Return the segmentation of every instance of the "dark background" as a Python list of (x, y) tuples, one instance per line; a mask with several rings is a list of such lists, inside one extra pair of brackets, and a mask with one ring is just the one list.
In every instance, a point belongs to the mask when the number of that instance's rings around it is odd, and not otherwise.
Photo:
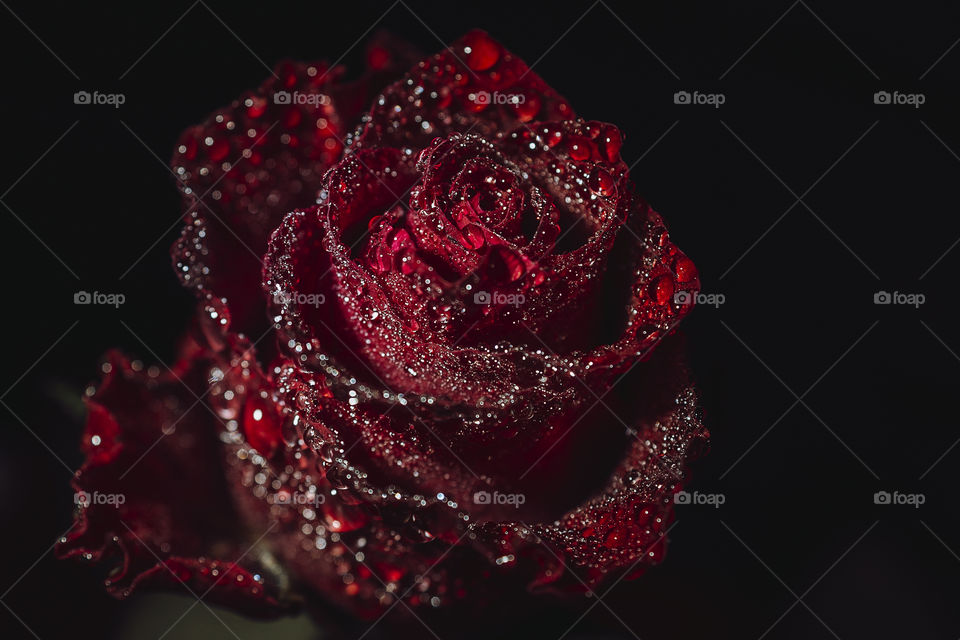
[[(167, 361), (194, 305), (170, 269), (167, 249), (178, 232), (181, 204), (170, 175), (149, 151), (166, 161), (181, 130), (260, 82), (279, 58), (337, 59), (383, 14), (378, 24), (432, 53), (473, 27), (483, 27), (530, 64), (585, 117), (617, 123), (627, 135), (623, 152), (639, 190), (664, 215), (676, 243), (699, 265), (705, 292), (725, 295), (722, 307), (700, 306), (684, 323), (713, 438), (713, 451), (695, 467), (691, 489), (725, 496), (722, 507), (680, 506), (666, 562), (637, 581), (617, 584), (597, 605), (569, 632), (568, 638), (956, 638), (960, 633), (960, 530), (955, 514), (958, 450), (955, 400), (960, 372), (960, 328), (952, 311), (960, 249), (948, 253), (960, 235), (955, 179), (960, 174), (957, 77), (960, 61), (960, 9), (937, 3), (750, 2), (728, 7), (713, 3), (423, 3), (327, 3), (171, 3), (101, 5), (18, 2), (0, 8), (0, 42), (3, 49), (3, 199), (4, 349), (0, 504), (2, 549), (0, 628), (4, 638), (157, 637), (193, 602), (189, 596), (140, 596), (121, 604), (104, 594), (97, 570), (53, 559), (49, 546), (70, 526), (72, 503), (68, 469), (80, 466), (81, 391), (96, 375), (97, 358), (112, 345), (153, 360), (121, 320)], [(560, 637), (594, 601), (585, 600), (488, 615), (497, 636)], [(222, 614), (240, 638), (305, 638), (314, 633), (305, 619), (265, 625)], [(165, 638), (234, 637), (199, 606)], [(72, 305), (77, 289), (124, 292), (128, 302), (120, 309)], [(120, 109), (72, 104), (80, 89), (126, 94)], [(926, 294), (921, 308), (874, 305), (877, 290)], [(676, 90), (723, 93), (721, 108), (673, 103)], [(922, 507), (873, 504), (875, 491), (924, 494)], [(923, 106), (874, 105), (874, 92), (923, 93)], [(355, 68), (362, 62), (362, 43), (342, 60)], [(367, 637), (387, 637), (396, 612)]]

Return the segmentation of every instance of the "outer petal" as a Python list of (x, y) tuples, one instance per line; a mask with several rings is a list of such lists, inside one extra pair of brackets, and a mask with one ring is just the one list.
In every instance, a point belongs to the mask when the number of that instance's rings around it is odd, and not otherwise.
[(110, 353), (104, 365), (105, 377), (97, 390), (88, 393), (88, 417), (84, 437), (87, 460), (77, 473), (73, 483), (77, 508), (75, 525), (56, 547), (59, 557), (77, 557), (107, 564), (112, 570), (106, 582), (109, 593), (124, 598), (140, 585), (178, 589), (185, 583), (196, 595), (208, 593), (207, 600), (233, 605), (250, 615), (274, 616), (286, 609), (281, 580), (260, 567), (270, 557), (255, 545), (234, 510), (224, 477), (217, 419), (196, 398), (205, 392), (211, 361), (189, 354), (174, 367), (175, 373), (160, 373), (155, 367), (145, 371), (116, 352)]
[[(330, 68), (325, 62), (307, 63), (284, 61), (276, 67), (275, 76), (210, 116), (204, 123), (185, 130), (180, 139), (172, 161), (188, 209), (182, 234), (172, 249), (175, 268), (184, 285), (196, 289), (200, 299), (219, 308), (220, 314), (232, 318), (232, 330), (257, 337), (266, 329), (263, 298), (258, 294), (262, 256), (269, 235), (288, 211), (313, 203), (324, 172), (341, 157), (344, 139), (377, 91), (417, 59), (410, 48), (381, 35), (368, 46), (368, 72), (358, 80), (345, 84), (343, 67)], [(229, 309), (221, 308), (224, 298)]]
[(387, 87), (368, 115), (353, 146), (357, 148), (386, 147), (421, 149), (426, 147), (434, 137), (469, 131), (489, 138), (511, 131), (519, 124), (536, 120), (570, 119), (577, 117), (568, 102), (547, 84), (522, 61), (481, 30), (473, 30), (439, 53), (423, 60), (402, 79)]
[[(649, 362), (641, 363), (607, 400), (637, 428), (601, 489), (558, 519), (536, 519), (529, 509), (495, 510), (458, 497), (473, 490), (492, 492), (500, 487), (479, 482), (442, 451), (437, 451), (429, 435), (393, 432), (403, 419), (379, 417), (335, 398), (291, 362), (277, 363), (279, 395), (269, 405), (288, 408), (282, 421), (296, 429), (296, 443), (278, 454), (263, 456), (242, 439), (234, 440), (231, 466), (232, 485), (245, 513), (280, 522), (272, 541), (275, 551), (301, 584), (341, 606), (361, 615), (373, 616), (401, 597), (412, 607), (455, 605), (466, 608), (488, 606), (502, 598), (517, 597), (523, 587), (533, 591), (581, 591), (626, 570), (630, 578), (662, 560), (673, 515), (673, 495), (685, 481), (688, 463), (702, 452), (708, 435), (700, 424), (698, 403), (682, 358), (682, 341), (670, 339)], [(582, 460), (591, 454), (583, 448), (561, 459), (543, 459), (536, 473), (558, 488), (560, 474), (575, 475), (582, 486), (592, 484)], [(439, 482), (451, 492), (436, 493)]]
[[(689, 463), (705, 453), (710, 435), (701, 423), (698, 398), (683, 360), (683, 341), (674, 337), (662, 346), (651, 360), (640, 365), (621, 383), (616, 399), (610, 399), (618, 413), (636, 426), (624, 455), (601, 490), (554, 522), (517, 522), (485, 523), (477, 527), (478, 539), (488, 542), (494, 554), (510, 564), (523, 564), (526, 550), (546, 544), (550, 546), (553, 555), (580, 576), (578, 580), (567, 573), (549, 588), (578, 591), (596, 585), (608, 575), (628, 570), (628, 577), (637, 577), (646, 567), (660, 563), (665, 554), (669, 527), (673, 519), (674, 494), (682, 488), (686, 480)], [(565, 460), (565, 469), (577, 468), (577, 460)], [(550, 475), (549, 466), (538, 471)]]

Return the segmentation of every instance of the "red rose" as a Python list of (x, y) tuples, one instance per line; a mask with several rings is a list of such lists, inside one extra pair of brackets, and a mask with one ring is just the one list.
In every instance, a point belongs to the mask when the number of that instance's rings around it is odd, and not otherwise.
[(374, 616), (399, 599), (409, 608), (481, 603), (525, 590), (587, 591), (612, 573), (635, 575), (660, 559), (686, 463), (706, 441), (678, 338), (669, 336), (700, 286), (694, 264), (671, 243), (661, 217), (633, 192), (617, 127), (578, 118), (571, 106), (522, 62), (482, 32), (473, 32), (388, 85), (412, 60), (410, 51), (381, 37), (369, 49), (370, 71), (358, 81), (343, 83), (341, 68), (285, 62), (265, 84), (183, 134), (173, 161), (191, 214), (173, 252), (177, 273), (201, 300), (201, 313), (171, 371), (142, 370), (117, 353), (107, 357), (104, 381), (90, 397), (84, 446), (89, 457), (76, 476), (77, 522), (59, 546), (60, 555), (115, 559), (107, 588), (122, 597), (139, 584), (186, 584), (200, 596), (236, 605), (248, 614), (271, 615), (301, 601), (333, 603), (355, 613)]

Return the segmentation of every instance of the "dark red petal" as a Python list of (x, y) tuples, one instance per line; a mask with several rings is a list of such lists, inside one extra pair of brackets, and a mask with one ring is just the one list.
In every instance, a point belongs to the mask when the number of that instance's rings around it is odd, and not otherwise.
[(426, 147), (434, 137), (469, 131), (489, 137), (512, 130), (519, 123), (534, 120), (570, 119), (577, 117), (568, 102), (549, 86), (523, 62), (484, 32), (476, 29), (455, 42), (448, 48), (422, 61), (403, 78), (385, 89), (382, 98), (375, 103), (355, 143), (356, 148), (387, 147), (421, 149)]
[[(596, 584), (611, 572), (626, 570), (635, 578), (639, 569), (661, 562), (667, 543), (667, 532), (673, 520), (674, 495), (686, 481), (688, 466), (705, 448), (709, 435), (701, 424), (699, 402), (683, 359), (682, 341), (672, 339), (670, 343), (662, 345), (655, 356), (632, 371), (609, 400), (616, 410), (634, 428), (626, 454), (599, 493), (563, 516), (558, 522), (537, 524), (533, 527), (540, 538), (557, 549), (571, 566), (584, 572), (588, 585)], [(577, 581), (568, 581), (566, 587), (579, 590), (583, 586)]]
[(178, 174), (187, 212), (183, 232), (172, 249), (175, 268), (184, 285), (195, 289), (205, 304), (227, 304), (234, 330), (256, 338), (266, 329), (263, 298), (258, 294), (262, 257), (270, 234), (289, 210), (313, 204), (324, 172), (340, 158), (345, 140), (378, 90), (416, 59), (409, 46), (382, 35), (372, 41), (367, 52), (372, 68), (358, 80), (344, 83), (342, 67), (331, 68), (325, 63), (282, 62), (261, 86), (211, 115), (206, 121), (183, 132), (172, 159), (173, 170)]
[[(673, 496), (686, 480), (687, 466), (709, 436), (700, 424), (698, 402), (681, 355), (684, 346), (672, 339), (650, 361), (640, 364), (607, 401), (636, 428), (621, 460), (597, 492), (557, 519), (529, 519), (530, 511), (510, 509), (496, 517), (475, 501), (418, 491), (401, 475), (420, 474), (422, 482), (436, 482), (439, 475), (466, 471), (448, 460), (445, 468), (433, 469), (445, 456), (431, 449), (429, 438), (395, 432), (386, 420), (338, 400), (310, 383), (311, 377), (290, 363), (278, 365), (283, 373), (276, 384), (297, 400), (280, 403), (297, 406), (302, 436), (310, 448), (295, 447), (285, 462), (260, 459), (241, 443), (236, 445), (234, 490), (272, 513), (269, 517), (281, 523), (274, 542), (277, 552), (305, 584), (360, 615), (374, 616), (402, 593), (410, 605), (493, 602), (523, 584), (536, 591), (585, 591), (608, 577), (628, 571), (630, 577), (662, 560), (673, 510)], [(558, 490), (558, 474), (576, 475), (581, 486), (593, 484), (581, 462), (593, 454), (589, 448), (569, 447), (561, 459), (537, 461), (534, 476), (547, 487)], [(305, 505), (279, 495), (303, 495), (313, 488), (326, 499)], [(481, 485), (477, 490), (491, 493), (502, 487)]]
[(270, 616), (283, 612), (280, 589), (273, 576), (258, 568), (259, 550), (250, 548), (248, 534), (234, 511), (222, 468), (222, 446), (218, 441), (218, 419), (196, 400), (205, 391), (210, 368), (207, 360), (191, 358), (177, 364), (178, 375), (134, 365), (118, 353), (110, 353), (104, 365), (105, 376), (99, 388), (87, 398), (88, 415), (84, 438), (87, 460), (75, 476), (76, 523), (56, 547), (59, 557), (77, 557), (104, 563), (112, 569), (106, 582), (109, 593), (124, 598), (140, 585), (182, 589), (184, 583), (196, 594), (210, 592), (206, 600), (237, 606), (249, 615)]

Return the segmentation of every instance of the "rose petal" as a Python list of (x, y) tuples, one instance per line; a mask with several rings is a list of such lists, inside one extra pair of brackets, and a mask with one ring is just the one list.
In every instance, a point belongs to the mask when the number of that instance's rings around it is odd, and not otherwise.
[(210, 594), (204, 599), (240, 607), (249, 615), (274, 616), (286, 610), (278, 584), (268, 572), (259, 567), (260, 551), (251, 546), (234, 510), (224, 478), (216, 418), (195, 399), (205, 391), (209, 362), (191, 357), (177, 365), (181, 374), (146, 372), (132, 366), (121, 354), (114, 352), (107, 357), (103, 382), (87, 402), (89, 409), (84, 438), (88, 459), (76, 474), (73, 484), (78, 505), (75, 525), (56, 547), (59, 557), (80, 557), (113, 567), (106, 583), (109, 593), (124, 598), (141, 585), (178, 589), (185, 585), (196, 594)]
[(482, 31), (474, 30), (441, 52), (422, 61), (403, 78), (386, 88), (371, 110), (354, 148), (386, 147), (424, 149), (434, 137), (469, 131), (489, 137), (511, 130), (519, 123), (534, 120), (568, 119), (577, 117), (569, 103), (547, 84), (522, 61)]
[(222, 304), (225, 297), (234, 331), (257, 337), (266, 329), (263, 300), (255, 293), (260, 280), (261, 260), (269, 235), (288, 211), (314, 203), (324, 171), (340, 158), (345, 140), (376, 92), (416, 59), (411, 47), (381, 34), (368, 45), (369, 71), (356, 81), (343, 82), (344, 68), (330, 68), (326, 62), (306, 63), (283, 61), (262, 85), (211, 115), (206, 121), (183, 132), (172, 160), (188, 212), (184, 218), (186, 225), (172, 250), (175, 269), (184, 285), (194, 289), (205, 304)]

